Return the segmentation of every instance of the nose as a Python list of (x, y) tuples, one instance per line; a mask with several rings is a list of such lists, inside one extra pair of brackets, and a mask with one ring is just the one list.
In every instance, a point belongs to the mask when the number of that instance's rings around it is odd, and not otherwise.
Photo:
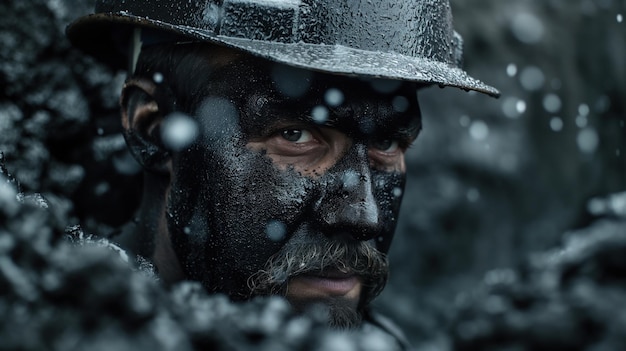
[(357, 240), (364, 241), (369, 240), (380, 234), (381, 228), (380, 210), (374, 192), (374, 187), (367, 152), (366, 145), (354, 145), (324, 176), (321, 183), (322, 187), (321, 195), (316, 203), (314, 216), (318, 219), (319, 224), (327, 235), (348, 235)]

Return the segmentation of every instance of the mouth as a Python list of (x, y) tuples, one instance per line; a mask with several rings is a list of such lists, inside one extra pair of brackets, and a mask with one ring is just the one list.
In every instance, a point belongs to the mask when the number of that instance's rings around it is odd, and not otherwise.
[(303, 297), (337, 297), (353, 295), (359, 295), (361, 284), (361, 278), (351, 272), (344, 272), (334, 269), (318, 272), (314, 272), (296, 276), (289, 281), (288, 288), (288, 295)]

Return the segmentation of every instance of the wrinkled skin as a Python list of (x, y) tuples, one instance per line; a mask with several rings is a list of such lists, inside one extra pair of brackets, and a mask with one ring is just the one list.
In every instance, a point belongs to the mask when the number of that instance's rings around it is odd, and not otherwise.
[[(421, 124), (415, 85), (392, 84), (392, 93), (381, 93), (374, 90), (370, 81), (312, 73), (278, 66), (261, 60), (246, 57), (235, 60), (216, 71), (192, 110), (187, 112), (199, 123), (200, 135), (190, 148), (171, 154), (170, 183), (165, 214), (169, 236), (183, 272), (189, 278), (200, 281), (211, 291), (226, 293), (234, 299), (247, 299), (251, 294), (249, 279), (265, 267), (267, 261), (281, 249), (317, 242), (343, 241), (351, 245), (363, 240), (386, 254), (394, 232), (405, 180), (404, 152), (418, 134)], [(324, 97), (330, 88), (339, 90), (343, 98), (339, 106), (329, 106)], [(314, 107), (327, 107), (328, 119), (320, 123), (312, 118)], [(360, 288), (351, 292), (351, 306), (356, 307), (362, 292)], [(277, 224), (283, 231), (268, 234), (268, 227)], [(390, 82), (376, 82), (384, 87)]]

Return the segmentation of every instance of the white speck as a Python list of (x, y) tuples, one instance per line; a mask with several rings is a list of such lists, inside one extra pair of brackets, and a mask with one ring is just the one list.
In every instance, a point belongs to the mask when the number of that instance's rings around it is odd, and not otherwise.
[(285, 224), (279, 221), (274, 220), (270, 221), (269, 221), (266, 227), (266, 234), (269, 239), (273, 241), (279, 241), (283, 239), (285, 237), (286, 233), (286, 228)]
[(319, 105), (314, 107), (311, 113), (312, 118), (316, 123), (321, 124), (325, 123), (328, 119), (329, 113), (328, 109), (323, 106)]
[(180, 113), (173, 113), (166, 117), (162, 124), (161, 134), (164, 145), (169, 148), (175, 151), (180, 151), (188, 147), (195, 141), (199, 134), (198, 126), (196, 121), (187, 115)]
[(527, 44), (533, 44), (539, 42), (543, 38), (545, 29), (543, 24), (539, 18), (533, 14), (529, 13), (519, 13), (513, 19), (511, 25), (511, 29), (515, 37), (520, 41)]
[(409, 106), (409, 101), (406, 97), (402, 96), (397, 96), (392, 100), (392, 104), (394, 111), (402, 113), (407, 111)]
[(488, 125), (484, 122), (480, 120), (479, 120), (472, 122), (470, 128), (469, 127), (469, 132), (472, 138), (476, 140), (482, 140), (486, 139), (489, 134), (489, 129)]
[(580, 104), (578, 108), (578, 113), (582, 116), (588, 116), (590, 109), (588, 105), (586, 104)]
[(161, 73), (157, 72), (153, 74), (153, 81), (158, 84), (162, 83), (164, 79), (163, 75)]
[(526, 110), (527, 106), (525, 101), (523, 100), (518, 100), (516, 103), (515, 107), (517, 112), (520, 114), (523, 114)]
[(13, 215), (18, 212), (19, 206), (17, 198), (18, 192), (12, 185), (7, 178), (0, 174), (0, 205), (7, 214)]
[(459, 120), (460, 125), (463, 127), (468, 127), (470, 125), (471, 121), (470, 117), (466, 115), (462, 115)]
[(594, 129), (590, 128), (585, 128), (580, 131), (577, 138), (577, 143), (580, 150), (584, 153), (589, 154), (595, 152), (598, 146), (599, 142), (599, 138), (597, 133)]
[(509, 118), (514, 119), (518, 118), (520, 116), (520, 112), (518, 112), (518, 110), (517, 106), (519, 102), (519, 101), (523, 101), (515, 97), (506, 97), (503, 101), (501, 107), (502, 105), (502, 110), (505, 116)]
[(546, 111), (550, 113), (554, 113), (559, 112), (562, 106), (562, 104), (561, 100), (559, 96), (555, 94), (548, 94), (544, 96), (543, 101), (543, 106)]
[(517, 67), (515, 64), (511, 63), (509, 64), (508, 64), (506, 68), (506, 72), (509, 77), (514, 77), (517, 73)]
[(495, 269), (486, 273), (484, 280), (486, 284), (490, 285), (494, 285), (512, 283), (516, 280), (515, 273), (509, 269)]
[(384, 179), (380, 179), (376, 181), (376, 187), (381, 188), (385, 187), (387, 183)]
[(97, 134), (100, 136), (101, 136), (105, 133), (104, 132), (103, 128), (98, 128), (97, 130)]
[(320, 350), (333, 351), (357, 351), (356, 338), (351, 338), (350, 334), (344, 333), (326, 333), (320, 342), (321, 347), (319, 347)]
[(354, 171), (350, 170), (345, 172), (342, 176), (343, 188), (345, 189), (349, 189), (353, 188), (357, 186), (359, 181), (359, 175)]
[(588, 118), (584, 115), (580, 115), (576, 117), (575, 122), (576, 120), (576, 124), (579, 128), (583, 128), (587, 126), (588, 122)]
[(523, 69), (520, 74), (519, 78), (521, 84), (523, 88), (529, 91), (536, 91), (542, 88), (545, 82), (545, 76), (541, 69), (535, 66), (530, 66)]
[(97, 196), (101, 196), (108, 192), (110, 190), (110, 186), (109, 183), (105, 182), (101, 182), (95, 186), (94, 190), (94, 194)]
[(325, 102), (330, 106), (334, 107), (338, 106), (342, 104), (344, 100), (344, 95), (339, 89), (333, 88), (327, 90), (324, 97), (325, 97)]
[(622, 23), (623, 21), (623, 15), (621, 14), (617, 14), (616, 18), (618, 23)]
[(475, 188), (469, 188), (466, 194), (467, 199), (471, 202), (475, 202), (479, 200), (480, 198), (480, 192)]
[(599, 114), (600, 114), (604, 113), (608, 111), (611, 105), (611, 102), (609, 97), (605, 95), (601, 95), (596, 101), (594, 105), (594, 111)]
[(564, 125), (564, 124), (561, 118), (555, 116), (550, 119), (550, 127), (553, 131), (558, 132), (562, 130)]
[(396, 186), (393, 190), (393, 194), (395, 197), (399, 197), (401, 196), (403, 192), (401, 188), (397, 187)]
[(187, 226), (185, 228), (184, 226), (183, 232), (188, 235), (191, 233), (191, 229)]
[(607, 209), (606, 202), (603, 200), (599, 198), (592, 198), (587, 204), (587, 209), (590, 214), (597, 215), (603, 214), (605, 213)]
[(112, 162), (115, 169), (118, 173), (125, 175), (133, 175), (138, 173), (142, 171), (141, 165), (137, 161), (129, 152), (124, 152), (124, 153), (113, 156)]

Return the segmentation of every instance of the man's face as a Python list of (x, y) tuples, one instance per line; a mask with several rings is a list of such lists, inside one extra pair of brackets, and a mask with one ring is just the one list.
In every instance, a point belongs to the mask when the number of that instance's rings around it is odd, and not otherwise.
[(173, 154), (171, 182), (167, 200), (167, 223), (174, 249), (186, 274), (212, 291), (225, 293), (235, 299), (246, 299), (253, 295), (284, 294), (297, 309), (304, 309), (318, 302), (331, 307), (331, 314), (354, 314), (383, 288), (387, 272), (385, 256), (395, 228), (405, 180), (404, 152), (420, 130), (420, 117), (415, 88), (394, 83), (333, 76), (293, 69), (252, 58), (239, 58), (216, 71), (188, 112), (199, 125), (199, 136), (190, 148)]

